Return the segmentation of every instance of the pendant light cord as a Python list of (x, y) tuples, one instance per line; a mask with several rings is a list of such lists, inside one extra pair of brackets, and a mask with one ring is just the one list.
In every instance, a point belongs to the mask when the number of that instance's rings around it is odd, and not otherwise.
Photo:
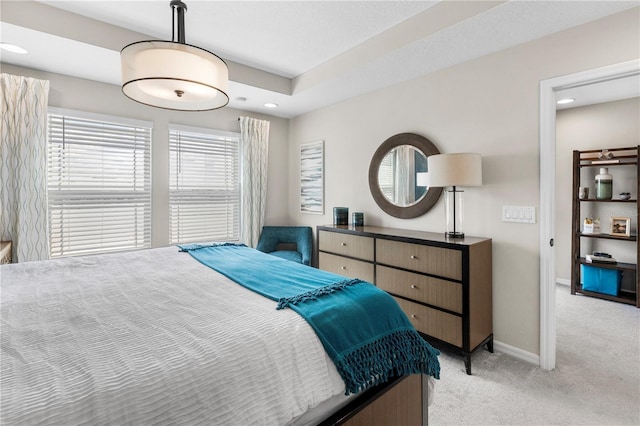
[[(173, 0), (170, 2), (170, 6), (172, 9), (172, 42), (177, 42), (182, 44), (186, 44), (185, 35), (184, 15), (187, 10), (186, 4), (179, 0)], [(176, 19), (177, 21), (177, 41), (176, 38)]]
[(169, 5), (171, 6), (172, 14), (172, 34), (171, 41), (174, 42), (175, 42), (175, 19), (176, 21), (175, 14), (175, 7), (173, 3), (173, 2)]

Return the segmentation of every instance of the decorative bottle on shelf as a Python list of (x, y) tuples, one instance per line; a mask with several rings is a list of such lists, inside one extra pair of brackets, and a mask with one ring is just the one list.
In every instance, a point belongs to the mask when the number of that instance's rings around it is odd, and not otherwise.
[(600, 172), (595, 178), (595, 193), (596, 199), (602, 200), (611, 199), (612, 197), (612, 176), (608, 172), (608, 168), (600, 168)]

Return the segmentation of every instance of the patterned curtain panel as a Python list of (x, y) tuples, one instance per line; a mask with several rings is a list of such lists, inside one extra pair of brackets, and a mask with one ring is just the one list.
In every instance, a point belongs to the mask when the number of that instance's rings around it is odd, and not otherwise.
[(14, 263), (49, 259), (47, 208), (47, 144), (46, 137), (49, 82), (15, 75), (1, 74), (0, 93), (2, 99), (1, 112), (0, 176), (1, 180), (0, 231), (0, 239), (12, 241)]
[(241, 238), (245, 244), (251, 247), (256, 247), (264, 221), (266, 209), (267, 173), (270, 122), (246, 117), (240, 117), (242, 155), (242, 231)]

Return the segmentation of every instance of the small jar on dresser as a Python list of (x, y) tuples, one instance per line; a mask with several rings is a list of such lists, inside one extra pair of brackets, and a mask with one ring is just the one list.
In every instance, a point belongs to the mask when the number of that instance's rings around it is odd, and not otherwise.
[(463, 357), (467, 373), (471, 374), (471, 354), (483, 346), (493, 353), (492, 310), (492, 239), (466, 236), (462, 239), (448, 239), (443, 234), (370, 226), (356, 227), (327, 225), (317, 227), (317, 236), (319, 268), (352, 278), (358, 278), (373, 283), (393, 296), (419, 332), (436, 347), (460, 353)]

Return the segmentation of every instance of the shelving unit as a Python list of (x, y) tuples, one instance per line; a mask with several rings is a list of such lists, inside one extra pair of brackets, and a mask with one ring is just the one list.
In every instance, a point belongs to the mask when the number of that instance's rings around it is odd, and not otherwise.
[[(639, 210), (638, 195), (638, 187), (640, 187), (640, 165), (638, 160), (639, 146), (634, 147), (609, 149), (607, 150), (614, 155), (610, 161), (602, 160), (598, 157), (602, 150), (573, 151), (573, 181), (572, 204), (572, 243), (571, 294), (579, 293), (584, 295), (633, 305), (640, 308), (640, 287), (638, 279), (639, 250), (640, 246), (637, 234), (637, 230), (629, 236), (618, 236), (609, 234), (608, 223), (608, 217), (604, 218), (600, 234), (586, 234), (581, 232), (584, 216), (582, 207), (588, 204), (596, 206), (600, 203), (605, 203), (609, 206), (627, 206), (631, 204), (635, 206), (635, 215), (637, 219)], [(616, 182), (616, 170), (621, 171), (620, 167), (632, 168), (636, 182), (636, 187), (630, 200), (616, 199), (617, 195), (614, 193), (613, 198), (609, 200), (595, 199), (595, 193), (584, 199), (579, 198), (578, 189), (581, 185), (582, 170), (607, 167)], [(619, 270), (626, 274), (632, 273), (636, 285), (631, 289), (621, 289), (620, 293), (616, 296), (582, 290), (580, 265), (584, 264), (601, 268)], [(589, 263), (585, 258), (585, 250), (581, 247), (586, 239), (607, 240), (616, 240), (622, 242), (635, 242), (635, 263)]]

